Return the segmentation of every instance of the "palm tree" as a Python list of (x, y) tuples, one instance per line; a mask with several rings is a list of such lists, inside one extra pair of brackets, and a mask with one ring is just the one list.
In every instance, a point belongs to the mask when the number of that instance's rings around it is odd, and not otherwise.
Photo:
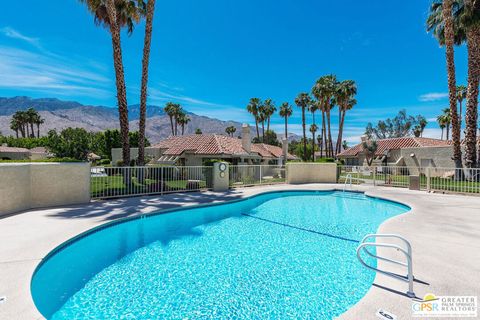
[(423, 135), (424, 130), (428, 123), (427, 119), (423, 116), (422, 115), (418, 115), (416, 118), (417, 125), (415, 129), (418, 131), (418, 136), (420, 137), (424, 136)]
[(249, 103), (247, 106), (247, 111), (254, 116), (256, 127), (257, 138), (258, 140), (260, 139), (259, 130), (259, 126), (258, 124), (259, 118), (258, 116), (260, 111), (261, 101), (259, 98), (251, 98)]
[(25, 113), (27, 120), (27, 122), (30, 127), (30, 133), (29, 137), (35, 137), (34, 124), (35, 120), (38, 115), (37, 111), (33, 108), (28, 108)]
[(185, 116), (185, 114), (182, 108), (179, 104), (178, 104), (174, 106), (174, 116), (175, 126), (174, 124), (175, 130), (175, 136), (179, 135), (178, 134), (178, 131), (179, 119)]
[(225, 130), (225, 131), (228, 135), (229, 136), (233, 137), (233, 136), (236, 131), (236, 127), (234, 126), (228, 126)]
[(141, 5), (144, 1), (108, 0), (79, 0), (80, 2), (85, 3), (94, 16), (96, 25), (100, 24), (108, 28), (110, 32), (112, 40), (113, 58), (116, 80), (117, 98), (121, 136), (122, 140), (122, 153), (123, 165), (128, 166), (130, 161), (129, 133), (128, 110), (122, 52), (120, 30), (123, 27), (127, 27), (129, 35), (133, 32), (134, 23), (138, 23), (143, 15), (144, 10)]
[(437, 121), (439, 125), (439, 126), (441, 129), (441, 140), (443, 140), (443, 136), (445, 127), (446, 127), (446, 123), (444, 115), (443, 114), (438, 116), (437, 117)]
[(176, 110), (180, 107), (179, 104), (176, 104), (172, 102), (167, 102), (165, 107), (164, 108), (164, 112), (169, 116), (171, 127), (172, 136), (174, 136), (175, 135), (174, 124), (173, 120), (175, 116), (176, 112)]
[(46, 121), (37, 113), (35, 117), (34, 118), (34, 122), (37, 127), (37, 138), (40, 138), (40, 126)]
[(312, 134), (312, 161), (315, 162), (315, 133), (317, 132), (318, 128), (316, 124), (312, 124), (309, 129)]
[(283, 102), (280, 108), (280, 116), (285, 119), (285, 134), (284, 138), (287, 139), (288, 139), (288, 118), (292, 115), (293, 111), (292, 108), (288, 102)]
[(142, 76), (141, 85), (140, 106), (139, 129), (138, 160), (137, 161), (138, 165), (143, 166), (145, 162), (145, 137), (146, 115), (147, 96), (148, 80), (148, 74), (150, 55), (151, 41), (153, 24), (153, 20), (155, 4), (155, 0), (148, 0), (146, 11), (146, 19), (145, 32), (143, 53), (142, 66)]
[[(466, 125), (465, 134), (465, 165), (469, 168), (476, 167), (480, 158), (480, 153), (477, 159), (477, 132), (478, 110), (478, 101), (480, 78), (480, 5), (477, 0), (465, 0), (465, 12), (463, 18), (463, 22), (467, 30), (466, 35), (467, 39), (468, 57), (468, 84), (466, 98), (466, 110), (465, 121)], [(467, 173), (470, 177), (471, 172)]]
[[(449, 140), (449, 135), (451, 122), (452, 122), (451, 118), (450, 109), (448, 108), (446, 108), (442, 110), (443, 113), (437, 117), (437, 121), (441, 127), (443, 125), (446, 130), (446, 140)], [(442, 140), (443, 138), (443, 131), (442, 133)]]
[(20, 122), (18, 120), (15, 116), (13, 116), (10, 123), (10, 129), (14, 131), (15, 131), (17, 140), (19, 137), (19, 133), (21, 126)]
[(457, 93), (457, 100), (459, 104), (459, 125), (460, 129), (462, 125), (462, 120), (463, 116), (462, 107), (463, 100), (465, 100), (467, 95), (467, 87), (463, 85), (458, 85), (456, 89)]
[(181, 134), (184, 135), (185, 127), (191, 120), (185, 113), (181, 113), (178, 118), (178, 123), (181, 127)]
[(356, 102), (354, 98), (357, 92), (357, 88), (355, 82), (352, 80), (346, 80), (339, 83), (337, 87), (336, 100), (338, 101), (339, 109), (339, 128), (336, 146), (335, 155), (341, 151), (343, 134), (343, 130), (346, 112), (351, 109), (352, 109)]
[(271, 130), (270, 129), (270, 121), (271, 117), (276, 111), (277, 110), (272, 99), (266, 99), (263, 104), (263, 111), (265, 118), (267, 122), (267, 131)]
[(308, 93), (303, 92), (299, 94), (295, 100), (296, 105), (302, 109), (302, 119), (303, 139), (303, 160), (306, 161), (307, 150), (306, 143), (307, 145), (306, 130), (305, 109), (306, 109), (310, 103), (311, 99)]
[(331, 134), (331, 128), (330, 113), (334, 106), (334, 102), (333, 98), (335, 97), (338, 83), (335, 75), (331, 74), (331, 75), (324, 76), (318, 79), (316, 83), (312, 89), (312, 93), (321, 103), (325, 112), (327, 124), (328, 140), (328, 145), (327, 152), (328, 150), (328, 155), (333, 157), (333, 146)]
[(195, 133), (196, 134), (202, 134), (202, 130), (200, 128), (196, 128)]

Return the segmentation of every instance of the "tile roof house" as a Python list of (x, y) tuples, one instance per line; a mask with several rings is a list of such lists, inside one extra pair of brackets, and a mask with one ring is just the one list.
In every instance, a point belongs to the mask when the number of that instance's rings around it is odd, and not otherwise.
[[(452, 142), (447, 140), (442, 140), (429, 138), (415, 137), (404, 137), (400, 138), (381, 139), (377, 140), (377, 149), (374, 156), (374, 164), (384, 164), (402, 166), (429, 166), (433, 165), (439, 167), (443, 166), (448, 167), (454, 165), (451, 159), (452, 149)], [(363, 142), (366, 138), (362, 138), (362, 142), (353, 147), (345, 150), (336, 156), (341, 159), (348, 165), (366, 165), (366, 159), (363, 147)]]
[(49, 155), (46, 151), (42, 153), (39, 148), (28, 149), (24, 148), (13, 147), (9, 147), (5, 144), (0, 145), (0, 160), (23, 160), (30, 159), (34, 160), (43, 159), (47, 158)]
[[(169, 164), (175, 164), (194, 166), (203, 164), (203, 160), (212, 159), (226, 159), (234, 164), (243, 163), (255, 163), (260, 164), (277, 163), (283, 159), (283, 150), (281, 147), (260, 143), (251, 143), (250, 129), (247, 125), (242, 128), (242, 138), (236, 138), (218, 134), (199, 134), (176, 136), (172, 136), (146, 149), (146, 153), (158, 163)], [(114, 163), (121, 158), (121, 154), (120, 149), (112, 149), (112, 162)], [(138, 150), (132, 147), (131, 152), (132, 158), (138, 154)], [(293, 160), (297, 158), (290, 154), (286, 154), (289, 160)]]

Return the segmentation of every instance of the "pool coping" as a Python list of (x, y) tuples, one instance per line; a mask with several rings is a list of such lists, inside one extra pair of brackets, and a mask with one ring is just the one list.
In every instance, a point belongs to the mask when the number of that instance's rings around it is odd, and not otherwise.
[[(77, 240), (82, 236), (86, 236), (95, 230), (97, 231), (107, 227), (148, 216), (156, 215), (181, 210), (185, 208), (201, 207), (243, 201), (253, 197), (272, 192), (307, 191), (321, 191), (325, 192), (342, 191), (343, 185), (310, 184), (308, 185), (288, 185), (266, 186), (236, 189), (235, 194), (240, 199), (233, 199), (203, 203), (193, 205), (189, 204), (180, 204), (179, 208), (155, 210), (155, 212), (141, 212), (132, 217), (116, 219), (109, 222), (89, 221), (94, 225), (86, 228), (79, 226), (75, 236), (68, 237), (63, 241), (57, 241), (54, 246), (39, 258), (32, 257), (31, 262), (36, 261), (35, 266), (28, 276), (28, 288), (30, 288), (30, 282), (37, 268), (53, 254), (58, 252), (57, 248), (61, 249), (62, 244)], [(375, 188), (360, 186), (356, 186), (354, 191), (364, 192), (366, 196), (394, 202), (410, 207), (409, 215), (417, 216), (425, 207), (421, 200), (427, 200), (433, 203), (441, 203), (446, 206), (452, 200), (461, 203), (474, 203), (473, 210), (480, 209), (480, 200), (476, 197), (471, 197), (448, 195), (435, 195), (417, 191), (401, 190), (394, 188)], [(29, 297), (26, 296), (26, 292), (21, 292), (18, 299), (13, 299), (12, 304), (6, 308), (0, 304), (0, 319), (5, 310), (7, 315), (15, 315), (14, 319), (20, 319), (43, 318), (35, 307), (29, 290)], [(364, 297), (339, 317), (343, 319), (358, 319), (359, 314), (363, 314), (365, 319), (373, 318), (372, 307), (379, 304), (378, 294), (385, 295), (384, 291), (379, 293), (378, 289), (372, 286)], [(68, 210), (68, 208), (53, 208), (26, 212), (25, 215), (47, 215), (41, 217), (42, 221), (55, 224), (57, 218), (50, 211), (60, 212)], [(405, 223), (402, 217), (408, 215), (402, 214), (383, 221), (379, 228), (379, 233), (386, 228), (388, 232), (397, 225)], [(5, 221), (13, 222), (22, 220), (22, 214), (0, 220), (0, 242)], [(0, 281), (17, 281), (25, 286), (26, 274), (20, 275), (12, 274), (11, 279), (4, 279), (0, 277)], [(84, 208), (91, 211), (98, 205), (110, 203), (110, 201), (90, 204), (92, 208)], [(148, 196), (150, 202), (159, 201), (159, 208), (163, 199), (161, 198), (154, 199)], [(397, 297), (386, 294), (388, 298), (396, 302)], [(0, 263), (16, 263), (16, 260), (6, 261)], [(82, 221), (71, 218), (71, 223)], [(25, 247), (24, 250), (35, 250), (35, 248)], [(25, 273), (32, 267), (18, 266), (26, 268)], [(385, 281), (377, 276), (375, 280)], [(204, 195), (198, 194), (199, 200)], [(404, 316), (409, 314), (409, 312), (403, 312)], [(140, 201), (145, 199), (138, 199), (133, 201)], [(475, 219), (475, 228), (478, 226)], [(397, 315), (403, 313), (397, 311)], [(53, 230), (57, 232), (63, 230)]]

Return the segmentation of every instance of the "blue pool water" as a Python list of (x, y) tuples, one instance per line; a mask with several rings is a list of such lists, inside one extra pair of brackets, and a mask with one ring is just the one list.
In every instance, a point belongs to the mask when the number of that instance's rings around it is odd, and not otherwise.
[(365, 234), (375, 232), (380, 224), (390, 217), (406, 212), (409, 208), (400, 204), (352, 193), (332, 192), (292, 192), (265, 193), (249, 199), (226, 204), (185, 209), (109, 225), (82, 236), (62, 246), (49, 255), (37, 269), (32, 280), (31, 290), (36, 306), (45, 317), (53, 319), (110, 319), (114, 318), (135, 319), (155, 318), (174, 319), (224, 318), (258, 319), (301, 318), (331, 319), (343, 313), (363, 297), (373, 282), (374, 274), (362, 267), (356, 258), (356, 246)]

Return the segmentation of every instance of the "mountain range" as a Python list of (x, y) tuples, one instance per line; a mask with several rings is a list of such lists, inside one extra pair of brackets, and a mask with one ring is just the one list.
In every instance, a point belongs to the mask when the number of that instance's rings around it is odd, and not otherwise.
[[(115, 129), (119, 127), (118, 122), (118, 112), (116, 108), (111, 108), (103, 106), (98, 106), (84, 105), (78, 102), (72, 101), (65, 101), (54, 98), (43, 98), (35, 99), (23, 96), (8, 98), (0, 96), (0, 132), (5, 135), (13, 135), (16, 133), (10, 129), (11, 116), (17, 111), (21, 110), (25, 110), (31, 107), (37, 110), (45, 122), (40, 128), (40, 133), (44, 135), (51, 129), (61, 130), (68, 127), (77, 127), (96, 132), (108, 129)], [(148, 105), (147, 110), (146, 135), (151, 142), (155, 143), (171, 135), (171, 127), (169, 118), (160, 106)], [(229, 126), (234, 126), (237, 128), (236, 135), (241, 135), (241, 123), (233, 121), (226, 121), (199, 115), (192, 113), (188, 113), (191, 121), (185, 128), (185, 134), (193, 134), (198, 127), (204, 133), (212, 133), (225, 134), (225, 128)], [(138, 104), (129, 106), (130, 131), (137, 130), (140, 109)], [(289, 135), (289, 140), (298, 139), (297, 135)]]

